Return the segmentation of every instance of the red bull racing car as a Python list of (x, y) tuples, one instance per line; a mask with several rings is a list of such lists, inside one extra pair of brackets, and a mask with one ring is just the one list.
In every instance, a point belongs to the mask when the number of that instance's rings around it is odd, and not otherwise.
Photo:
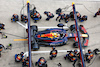
[[(62, 27), (62, 29), (58, 28), (54, 28), (48, 29), (42, 31), (38, 31), (38, 27), (34, 25), (32, 26), (31, 27), (31, 37), (32, 49), (39, 49), (39, 45), (53, 46), (57, 46), (64, 45), (66, 44), (69, 38), (73, 38), (75, 41), (76, 42), (72, 45), (75, 47), (78, 47), (77, 35), (74, 31), (74, 34), (73, 32), (69, 33), (65, 32), (67, 31), (63, 29), (64, 24), (63, 26), (63, 24), (58, 24), (58, 27)], [(83, 25), (81, 25), (79, 26), (81, 34), (80, 36), (84, 39), (82, 39), (83, 41), (83, 45), (81, 46), (85, 47), (88, 46), (89, 35), (88, 34)], [(71, 31), (75, 30), (75, 25), (73, 25), (70, 27)]]

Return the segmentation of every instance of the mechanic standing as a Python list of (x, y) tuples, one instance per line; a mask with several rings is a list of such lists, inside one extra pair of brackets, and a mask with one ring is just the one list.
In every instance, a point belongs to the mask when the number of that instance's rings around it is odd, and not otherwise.
[(4, 47), (5, 50), (5, 48), (1, 43), (0, 45), (0, 58), (1, 56), (1, 52)]
[(20, 62), (23, 58), (24, 57), (23, 54), (25, 53), (21, 52), (20, 54), (15, 54), (15, 60), (16, 62)]
[(97, 15), (100, 15), (100, 7), (99, 10), (95, 13), (94, 17), (97, 17)]
[(48, 16), (47, 17), (46, 20), (49, 21), (49, 19), (54, 17), (53, 13), (46, 11), (43, 13)]
[(53, 57), (54, 59), (57, 55), (58, 51), (54, 49), (56, 48), (54, 47), (52, 47), (52, 51), (50, 53), (51, 56), (50, 57), (51, 61)]
[(60, 16), (59, 22), (64, 19), (65, 19), (65, 15), (62, 11), (60, 14), (59, 12), (57, 19), (56, 17), (56, 22)]

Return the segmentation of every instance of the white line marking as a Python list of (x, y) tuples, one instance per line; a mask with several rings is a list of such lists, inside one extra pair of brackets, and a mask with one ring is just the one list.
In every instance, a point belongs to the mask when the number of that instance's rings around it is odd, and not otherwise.
[[(40, 29), (45, 29), (56, 28), (61, 28), (59, 27), (37, 27)], [(66, 27), (63, 27), (63, 29), (67, 30), (68, 29), (67, 25)]]
[(17, 21), (17, 23), (26, 29), (27, 29), (27, 24), (24, 25)]
[[(41, 30), (42, 28), (42, 30), (46, 29), (55, 28), (61, 28), (59, 27), (55, 26), (57, 27), (37, 27)], [(17, 23), (26, 29), (27, 29), (27, 23), (24, 25), (21, 23), (17, 21)], [(64, 27), (63, 28), (63, 29), (68, 30), (70, 28), (66, 26), (68, 25), (66, 23)]]
[[(50, 53), (50, 51), (31, 51), (31, 53)], [(67, 51), (71, 51), (71, 50), (58, 50), (58, 53), (62, 53), (66, 52), (67, 54)], [(24, 56), (28, 57), (28, 52), (26, 52), (25, 51)], [(72, 50), (72, 52), (73, 51), (75, 50)], [(79, 50), (78, 51), (79, 53)], [(84, 51), (84, 50), (83, 49), (83, 51)]]

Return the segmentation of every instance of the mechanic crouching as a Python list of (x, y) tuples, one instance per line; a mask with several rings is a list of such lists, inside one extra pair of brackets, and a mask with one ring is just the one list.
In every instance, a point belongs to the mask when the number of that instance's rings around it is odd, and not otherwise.
[(24, 57), (23, 54), (25, 53), (21, 52), (20, 54), (15, 54), (15, 62), (20, 62), (23, 58)]
[[(73, 19), (74, 21), (74, 13), (73, 12), (69, 12), (71, 13), (69, 14), (72, 21)], [(76, 11), (77, 19), (80, 19), (81, 18), (81, 14), (80, 13)]]
[(36, 67), (38, 64), (38, 67), (48, 67), (47, 64), (47, 62), (45, 58), (44, 57), (40, 57), (39, 59), (35, 64)]
[(11, 22), (12, 22), (15, 21), (13, 22), (19, 21), (19, 16), (17, 14), (13, 14), (11, 18)]
[(24, 21), (26, 24), (28, 21), (28, 19), (26, 15), (22, 14), (21, 17), (21, 21)]
[(79, 18), (79, 21), (82, 22), (87, 20), (87, 16), (85, 15), (83, 16), (81, 17), (83, 18)]
[(29, 65), (29, 57), (25, 58), (27, 59), (22, 59), (22, 67), (27, 66), (28, 67)]
[(1, 43), (0, 46), (0, 58), (1, 56), (1, 51), (4, 49), (2, 48), (6, 49), (5, 48)]
[(1, 23), (0, 24), (0, 30), (5, 29), (5, 27), (4, 29), (5, 24)]
[(78, 54), (79, 54), (77, 50), (71, 51), (73, 50), (69, 51), (66, 51), (70, 53), (68, 54), (64, 57), (66, 61), (66, 57), (67, 58), (72, 62), (74, 62), (73, 65), (75, 67), (75, 64), (77, 60)]
[(48, 16), (47, 17), (46, 20), (49, 21), (51, 17), (52, 19), (54, 17), (53, 13), (46, 11), (43, 13)]
[(50, 53), (51, 56), (50, 57), (51, 60), (57, 56), (58, 51), (54, 49), (56, 48), (54, 47), (52, 47), (52, 51)]
[(90, 49), (87, 51), (89, 52), (85, 54), (86, 60), (89, 64), (94, 55), (92, 51)]

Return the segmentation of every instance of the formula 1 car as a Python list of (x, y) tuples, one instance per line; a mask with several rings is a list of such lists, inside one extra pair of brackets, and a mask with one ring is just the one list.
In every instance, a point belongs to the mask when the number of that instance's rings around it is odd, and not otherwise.
[[(66, 45), (67, 42), (69, 38), (74, 38), (75, 42), (73, 45), (74, 47), (78, 47), (78, 43), (76, 37), (77, 39), (77, 34), (75, 33), (67, 33), (66, 30), (63, 29), (63, 26), (65, 25), (61, 24), (56, 25), (59, 27), (62, 27), (62, 29), (58, 28), (54, 28), (48, 29), (42, 31), (38, 31), (38, 27), (34, 25), (32, 26), (31, 27), (31, 37), (32, 49), (35, 49), (33, 48), (37, 49), (36, 48), (39, 49), (39, 46), (43, 44), (43, 45), (48, 46), (57, 46)], [(83, 25), (78, 26), (80, 27), (80, 32), (83, 34), (79, 35), (83, 38), (83, 45), (82, 46), (84, 47), (88, 46), (89, 35), (88, 34)], [(69, 28), (72, 30), (70, 31), (75, 30), (74, 25), (73, 25)]]

